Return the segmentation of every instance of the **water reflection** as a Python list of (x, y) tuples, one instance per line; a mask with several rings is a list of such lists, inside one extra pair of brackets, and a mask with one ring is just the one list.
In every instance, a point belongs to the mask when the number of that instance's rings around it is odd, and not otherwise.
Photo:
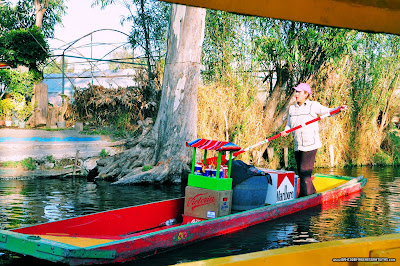
[[(400, 232), (400, 169), (392, 168), (352, 168), (350, 169), (317, 169), (322, 173), (355, 176), (364, 175), (368, 181), (362, 192), (354, 194), (342, 200), (329, 203), (272, 221), (250, 227), (243, 230), (190, 245), (186, 247), (137, 261), (124, 264), (125, 265), (165, 265), (183, 262), (271, 249), (314, 242), (370, 236)], [(38, 180), (0, 180), (0, 223), (2, 228), (8, 229), (32, 224), (48, 222), (96, 212), (142, 204), (155, 201), (180, 197), (180, 186), (128, 186), (124, 187), (112, 186), (107, 182), (89, 183), (82, 179), (40, 179)], [(16, 263), (25, 263), (27, 258), (12, 259)], [(5, 264), (4, 256), (0, 256), (0, 263)]]
[(156, 188), (152, 186), (140, 186), (120, 187), (110, 186), (109, 182), (88, 183), (85, 179), (80, 179), (66, 179), (62, 180), (52, 179), (22, 180), (0, 180), (0, 220), (2, 228), (9, 229), (32, 224), (50, 222), (96, 212), (142, 204), (154, 201), (172, 198), (180, 196), (180, 189), (176, 187)]

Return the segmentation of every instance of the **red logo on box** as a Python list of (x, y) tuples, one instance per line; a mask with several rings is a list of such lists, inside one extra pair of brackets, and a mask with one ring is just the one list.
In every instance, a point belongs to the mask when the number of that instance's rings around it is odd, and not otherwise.
[(188, 198), (187, 207), (191, 207), (192, 212), (195, 208), (205, 205), (207, 205), (213, 203), (215, 203), (215, 197), (209, 196), (203, 196), (208, 194), (207, 193), (202, 193), (204, 194), (198, 194), (193, 197)]

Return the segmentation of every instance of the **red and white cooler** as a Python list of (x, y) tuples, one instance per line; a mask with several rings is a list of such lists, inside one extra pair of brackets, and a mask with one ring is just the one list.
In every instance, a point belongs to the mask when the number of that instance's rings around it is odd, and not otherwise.
[(292, 171), (283, 171), (266, 169), (263, 171), (270, 174), (272, 181), (272, 185), (268, 184), (267, 193), (265, 203), (268, 204), (274, 204), (292, 200), (296, 198), (297, 191), (296, 186), (297, 188), (297, 182), (295, 182), (295, 173)]

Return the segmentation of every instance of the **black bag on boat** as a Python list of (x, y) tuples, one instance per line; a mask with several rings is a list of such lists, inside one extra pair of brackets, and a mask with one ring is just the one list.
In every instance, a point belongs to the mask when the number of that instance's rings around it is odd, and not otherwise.
[(251, 165), (249, 165), (239, 160), (233, 160), (232, 163), (231, 168), (232, 188), (249, 178), (255, 176), (260, 176), (262, 175), (267, 177), (268, 181), (268, 183), (272, 185), (272, 180), (270, 175), (269, 174), (262, 171)]

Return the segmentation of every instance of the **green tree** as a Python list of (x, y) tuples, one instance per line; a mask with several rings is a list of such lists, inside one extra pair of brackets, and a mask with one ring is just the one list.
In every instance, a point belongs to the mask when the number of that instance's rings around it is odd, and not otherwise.
[(1, 34), (1, 33), (6, 31), (10, 29), (13, 29), (16, 24), (17, 26), (18, 21), (16, 13), (15, 15), (15, 11), (10, 5), (10, 3), (6, 2), (2, 3), (0, 3), (0, 36)]
[(271, 129), (275, 130), (283, 123), (286, 118), (287, 107), (291, 104), (290, 98), (293, 92), (292, 87), (299, 83), (308, 81), (327, 63), (336, 63), (347, 54), (352, 51), (352, 46), (356, 33), (350, 30), (326, 27), (311, 24), (288, 21), (268, 19), (260, 18), (256, 26), (260, 33), (265, 33), (255, 39), (255, 62), (267, 73), (263, 81), (269, 81), (269, 95), (265, 107), (265, 118), (271, 121)]
[(52, 38), (54, 35), (54, 29), (57, 24), (62, 24), (62, 17), (66, 12), (66, 7), (63, 0), (28, 0), (30, 1), (23, 0), (19, 0), (14, 7), (10, 5), (9, 1), (7, 1), (1, 6), (0, 4), (0, 27), (1, 31), (13, 30), (25, 28), (32, 28), (36, 26), (42, 30), (42, 32), (46, 38)]
[(49, 47), (47, 43), (44, 38), (43, 34), (36, 28), (30, 29), (24, 29), (12, 30), (5, 33), (0, 37), (0, 57), (12, 67), (17, 67), (18, 65), (22, 65), (27, 66), (34, 71), (38, 71), (38, 67), (45, 62), (49, 55)]
[[(50, 58), (50, 62), (46, 65), (43, 71), (45, 73), (54, 74), (58, 73), (62, 73), (63, 66), (62, 59), (60, 56), (58, 60), (56, 59)], [(73, 73), (74, 71), (75, 70), (73, 65), (70, 65), (67, 58), (65, 58), (64, 61), (64, 67), (65, 73)]]
[(33, 72), (22, 72), (22, 73), (17, 70), (9, 69), (0, 69), (0, 83), (4, 84), (7, 89), (5, 90), (12, 95), (16, 95), (17, 94), (30, 97), (32, 96), (33, 89), (33, 85), (39, 78), (36, 74), (36, 77)]
[(144, 93), (148, 97), (152, 99), (154, 96), (154, 88), (153, 84), (156, 77), (154, 71), (155, 62), (159, 61), (160, 57), (164, 57), (166, 50), (167, 31), (170, 11), (170, 5), (161, 1), (151, 0), (126, 0), (122, 1), (108, 0), (96, 0), (93, 5), (100, 5), (104, 8), (109, 5), (118, 3), (125, 7), (128, 11), (129, 15), (121, 17), (121, 23), (131, 23), (130, 42), (134, 51), (137, 50), (143, 53), (146, 60), (149, 83)]
[[(128, 62), (133, 60), (133, 54), (131, 53), (126, 49), (121, 49), (114, 52), (113, 52), (112, 56), (113, 60), (118, 60), (122, 62)], [(128, 69), (133, 67), (133, 65), (132, 64), (120, 63), (113, 62), (109, 62), (109, 68), (113, 70), (120, 69)]]
[[(394, 93), (399, 86), (400, 78), (400, 55), (398, 52), (400, 48), (400, 37), (386, 34), (378, 34), (360, 33), (358, 40), (358, 45), (352, 58), (351, 70), (349, 74), (352, 82), (351, 86), (352, 122), (352, 137), (351, 141), (353, 150), (353, 156), (358, 164), (373, 163), (373, 156), (379, 152), (382, 144), (386, 137), (385, 131), (389, 129), (391, 117), (398, 107)], [(363, 135), (358, 133), (363, 131)]]
[(233, 68), (234, 56), (240, 54), (238, 50), (240, 39), (238, 30), (240, 26), (240, 16), (223, 11), (207, 10), (206, 20), (205, 37), (203, 44), (202, 61), (206, 68), (206, 69), (202, 74), (206, 81), (225, 80), (226, 82), (233, 73)]
[[(147, 131), (133, 143), (131, 148), (121, 157), (111, 157), (104, 168), (99, 169), (99, 175), (104, 178), (116, 178), (120, 180), (115, 184), (126, 184), (144, 182), (180, 182), (181, 176), (187, 175), (188, 165), (191, 159), (191, 151), (182, 145), (175, 145), (183, 140), (196, 138), (197, 132), (197, 92), (200, 79), (201, 55), (201, 43), (204, 37), (204, 25), (206, 10), (182, 5), (172, 5), (168, 39), (168, 50), (163, 78), (163, 85), (160, 106), (156, 120), (152, 129)], [(154, 166), (151, 170), (143, 172), (143, 166), (150, 166)], [(150, 122), (147, 118), (143, 123), (147, 127)]]

